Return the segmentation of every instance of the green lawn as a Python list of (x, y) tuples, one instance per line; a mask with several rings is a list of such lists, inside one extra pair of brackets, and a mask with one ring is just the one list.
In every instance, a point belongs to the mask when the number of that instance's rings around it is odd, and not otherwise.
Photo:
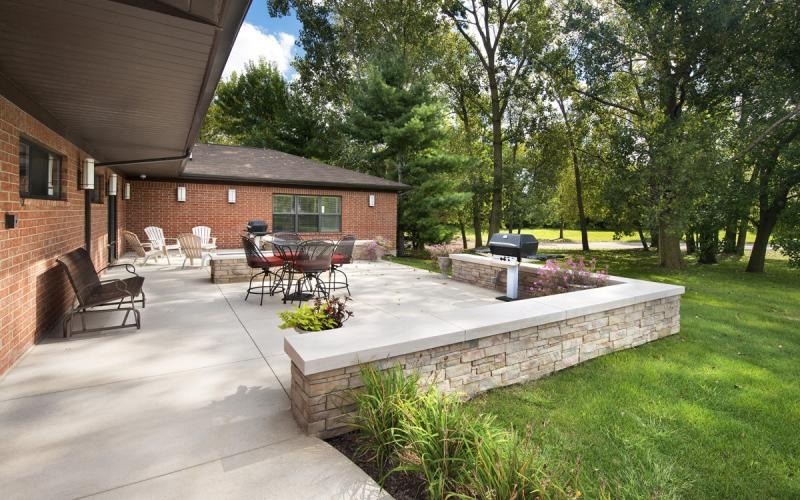
[(744, 261), (727, 261), (713, 267), (690, 264), (687, 270), (671, 274), (656, 267), (656, 256), (637, 251), (591, 252), (602, 263), (608, 263), (613, 274), (685, 285), (687, 291), (682, 302), (682, 326), (680, 334), (634, 349), (605, 356), (534, 382), (491, 391), (468, 403), (473, 411), (495, 413), (501, 423), (520, 429), (529, 428), (555, 474), (567, 480), (577, 474), (585, 497), (610, 496), (614, 498), (800, 498), (800, 271), (788, 269), (785, 261), (769, 260), (765, 275), (743, 273)]
[[(588, 235), (590, 242), (609, 242), (613, 241), (632, 242), (639, 243), (640, 241), (637, 235), (622, 236), (620, 240), (614, 240), (614, 231), (593, 230), (589, 230)], [(555, 240), (559, 239), (559, 229), (555, 228), (529, 228), (521, 230), (524, 233), (531, 233), (535, 235), (537, 239), (542, 241)], [(564, 229), (564, 241), (581, 243), (581, 234), (579, 229)], [(467, 231), (467, 237), (470, 242), (470, 246), (474, 246), (474, 231)], [(747, 243), (752, 243), (755, 239), (755, 233), (748, 232), (746, 239)], [(483, 233), (483, 241), (486, 242), (488, 237), (488, 233)], [(457, 236), (454, 241), (461, 243), (461, 236)], [(720, 239), (724, 233), (720, 231)]]

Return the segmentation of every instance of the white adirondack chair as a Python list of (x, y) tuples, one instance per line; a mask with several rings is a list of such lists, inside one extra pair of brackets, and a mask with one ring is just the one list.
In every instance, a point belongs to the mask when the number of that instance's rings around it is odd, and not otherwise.
[(168, 264), (171, 264), (170, 260), (169, 251), (173, 250), (177, 250), (179, 256), (182, 256), (180, 244), (176, 238), (166, 238), (162, 228), (153, 226), (145, 227), (145, 232), (151, 245), (154, 250), (159, 250), (166, 257)]
[(122, 232), (127, 248), (133, 251), (135, 255), (133, 262), (134, 264), (140, 258), (144, 259), (142, 264), (145, 265), (151, 256), (156, 259), (164, 254), (159, 250), (154, 249), (150, 243), (142, 243), (136, 234), (128, 231), (122, 231)]
[(197, 226), (192, 228), (192, 233), (200, 238), (201, 244), (203, 250), (212, 251), (216, 250), (216, 237), (211, 237), (211, 228), (207, 226)]

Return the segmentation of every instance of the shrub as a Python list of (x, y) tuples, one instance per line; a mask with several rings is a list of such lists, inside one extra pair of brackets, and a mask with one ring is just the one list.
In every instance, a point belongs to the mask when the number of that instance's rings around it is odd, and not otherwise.
[(544, 266), (539, 269), (537, 278), (529, 289), (534, 296), (544, 296), (567, 292), (572, 284), (585, 287), (597, 287), (606, 286), (608, 279), (608, 268), (598, 269), (596, 259), (593, 259), (587, 264), (581, 255), (576, 262), (570, 257), (560, 264), (553, 260), (547, 260)]
[(306, 305), (302, 305), (296, 309), (283, 311), (278, 314), (283, 323), (279, 327), (283, 329), (290, 328), (298, 328), (305, 331), (309, 331), (313, 332), (340, 328), (353, 314), (347, 307), (348, 298), (332, 297), (323, 301), (317, 297), (312, 306)]
[(360, 374), (364, 387), (353, 395), (356, 406), (356, 412), (353, 425), (362, 437), (362, 444), (359, 451), (373, 457), (382, 473), (389, 462), (395, 455), (402, 444), (398, 436), (401, 417), (401, 402), (414, 402), (418, 400), (418, 375), (405, 375), (399, 365), (381, 372), (369, 365), (362, 367)]
[(790, 267), (800, 268), (800, 202), (796, 201), (787, 206), (775, 230), (772, 245), (773, 249), (788, 257)]
[(449, 254), (449, 249), (447, 245), (443, 244), (434, 244), (426, 247), (427, 252), (429, 257), (437, 269), (439, 265), (438, 260), (439, 257), (447, 257)]

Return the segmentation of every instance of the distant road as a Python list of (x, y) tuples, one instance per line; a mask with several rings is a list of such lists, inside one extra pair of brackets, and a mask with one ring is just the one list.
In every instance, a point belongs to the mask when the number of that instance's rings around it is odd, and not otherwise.
[[(641, 243), (637, 242), (609, 241), (604, 242), (589, 242), (589, 248), (595, 250), (607, 250), (642, 249)], [(541, 240), (539, 242), (539, 248), (551, 250), (581, 250), (582, 246), (580, 242), (560, 242)], [(752, 244), (747, 244), (745, 248), (748, 251), (752, 249)], [(681, 243), (681, 248), (685, 251), (685, 243)]]

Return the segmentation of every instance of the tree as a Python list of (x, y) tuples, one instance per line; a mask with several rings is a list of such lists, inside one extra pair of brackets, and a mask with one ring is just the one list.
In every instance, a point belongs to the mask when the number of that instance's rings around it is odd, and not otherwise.
[(691, 131), (701, 129), (706, 111), (717, 97), (706, 92), (709, 75), (725, 62), (724, 46), (733, 42), (742, 7), (733, 1), (676, 0), (667, 4), (650, 0), (622, 0), (613, 4), (603, 4), (603, 10), (579, 0), (572, 8), (573, 16), (568, 25), (584, 86), (574, 87), (573, 91), (604, 105), (634, 122), (641, 139), (647, 146), (646, 168), (643, 172), (654, 198), (661, 265), (668, 268), (683, 267), (679, 240), (686, 226), (694, 197), (705, 189), (696, 174), (704, 174), (695, 168), (697, 159), (688, 158), (686, 153), (700, 150)]
[(534, 57), (542, 50), (547, 40), (546, 9), (542, 0), (449, 0), (444, 4), (443, 12), (452, 22), (454, 27), (468, 43), (481, 65), (489, 93), (489, 113), (492, 131), (492, 163), (493, 167), (491, 207), (489, 226), (489, 233), (496, 233), (500, 229), (503, 204), (503, 121), (508, 103), (519, 82), (525, 79), (531, 68)]
[(469, 194), (457, 191), (457, 182), (448, 174), (456, 170), (463, 159), (446, 153), (438, 147), (444, 138), (441, 106), (431, 95), (426, 81), (410, 77), (400, 55), (384, 55), (368, 68), (365, 77), (356, 83), (350, 95), (352, 106), (347, 116), (345, 128), (346, 133), (359, 148), (371, 173), (409, 184), (411, 189), (400, 196), (398, 224), (398, 251), (402, 253), (406, 234), (410, 235), (414, 248), (421, 248), (424, 244), (448, 241), (454, 234), (449, 214), (469, 199)]

